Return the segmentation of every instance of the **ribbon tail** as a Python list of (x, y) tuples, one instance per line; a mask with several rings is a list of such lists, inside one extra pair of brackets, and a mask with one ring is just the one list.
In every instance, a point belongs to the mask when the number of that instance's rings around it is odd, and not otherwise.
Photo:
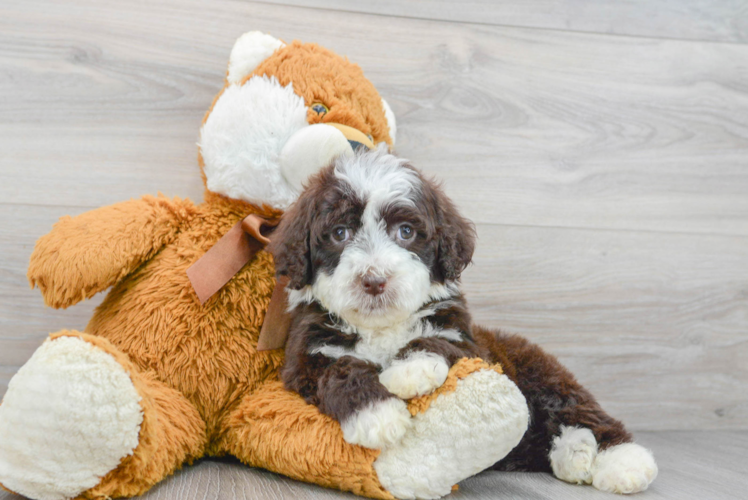
[(287, 300), (286, 287), (288, 281), (288, 277), (282, 277), (277, 280), (266, 314), (261, 330), (257, 349), (260, 351), (278, 349), (284, 347), (286, 342), (291, 323), (291, 316), (287, 310), (288, 304)]

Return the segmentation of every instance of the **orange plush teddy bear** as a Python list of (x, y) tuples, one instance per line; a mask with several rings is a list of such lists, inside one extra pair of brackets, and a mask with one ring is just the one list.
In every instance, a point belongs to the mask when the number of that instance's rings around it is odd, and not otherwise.
[(356, 146), (395, 142), (395, 116), (358, 66), (315, 44), (285, 43), (257, 31), (240, 36), (232, 51), (225, 85), (205, 117), (200, 137), (199, 160), (206, 189), (204, 203), (148, 196), (62, 219), (35, 246), (27, 275), (51, 307), (65, 308), (112, 286), (83, 333), (66, 329), (51, 335), (12, 379), (0, 409), (0, 482), (4, 488), (37, 499), (124, 497), (141, 494), (185, 464), (204, 456), (234, 455), (250, 466), (265, 468), (302, 480), (378, 498), (432, 498), (448, 494), (454, 484), (494, 464), (516, 446), (527, 427), (528, 411), (524, 397), (498, 366), (491, 367), (479, 360), (464, 360), (452, 369), (446, 383), (433, 394), (409, 402), (414, 425), (399, 443), (378, 451), (345, 443), (339, 424), (282, 387), (277, 377), (284, 350), (258, 350), (259, 336), (275, 284), (272, 256), (258, 247), (210, 291), (191, 285), (227, 269), (204, 269), (201, 276), (188, 276), (188, 271), (250, 214), (274, 220), (295, 200), (306, 177)]

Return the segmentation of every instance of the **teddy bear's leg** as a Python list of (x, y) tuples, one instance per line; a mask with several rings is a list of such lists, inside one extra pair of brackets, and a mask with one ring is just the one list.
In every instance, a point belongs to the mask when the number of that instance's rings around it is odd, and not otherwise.
[(339, 424), (329, 417), (320, 413), (316, 407), (308, 404), (297, 394), (285, 390), (281, 381), (269, 381), (244, 399), (236, 410), (231, 413), (225, 423), (223, 449), (248, 465), (268, 469), (296, 479), (375, 498), (392, 498), (379, 481), (372, 465), (380, 451), (347, 444)]
[(504, 374), (498, 365), (491, 366), (479, 359), (463, 359), (451, 368), (444, 384), (433, 393), (410, 401), (409, 409), (414, 416), (412, 429), (398, 444), (384, 449), (375, 462), (374, 467), (382, 484), (398, 498), (436, 498), (449, 494), (453, 485), (486, 469), (504, 457), (520, 442), (528, 427), (529, 412), (526, 400), (516, 385)]
[(339, 423), (320, 413), (316, 407), (306, 404), (300, 396), (285, 390), (279, 381), (270, 382), (246, 398), (227, 420), (225, 450), (250, 465), (269, 469), (297, 479), (353, 492), (357, 494), (377, 498), (436, 498), (449, 494), (456, 483), (488, 467), (506, 455), (520, 440), (527, 427), (528, 412), (524, 397), (507, 377), (479, 360), (463, 360), (452, 368), (445, 383), (434, 394), (411, 400), (409, 406), (414, 424), (401, 441), (380, 451), (349, 444), (344, 439)]
[(5, 488), (35, 499), (60, 500), (78, 497), (86, 498), (131, 496), (142, 493), (190, 458), (199, 456), (204, 445), (204, 424), (194, 407), (180, 394), (137, 369), (126, 356), (105, 339), (72, 331), (63, 331), (50, 337), (12, 379), (0, 409), (0, 482)]

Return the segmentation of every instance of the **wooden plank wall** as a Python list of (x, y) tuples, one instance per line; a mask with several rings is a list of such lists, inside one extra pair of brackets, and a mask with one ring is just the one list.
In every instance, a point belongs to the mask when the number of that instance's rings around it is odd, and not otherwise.
[(202, 188), (195, 159), (197, 133), (202, 116), (220, 87), (232, 42), (245, 30), (260, 29), (281, 38), (318, 42), (358, 62), (399, 116), (398, 152), (440, 179), (466, 215), (476, 221), (480, 239), (474, 263), (463, 280), (477, 320), (523, 334), (558, 355), (614, 414), (636, 429), (748, 429), (748, 44), (748, 7), (742, 1), (618, 1), (538, 0), (523, 2), (288, 1), (277, 4), (231, 0), (103, 1), (5, 0), (0, 6), (0, 367), (0, 391), (50, 331), (83, 327), (100, 297), (62, 312), (44, 308), (38, 291), (29, 290), (24, 273), (34, 242), (59, 217), (157, 191), (201, 200)]

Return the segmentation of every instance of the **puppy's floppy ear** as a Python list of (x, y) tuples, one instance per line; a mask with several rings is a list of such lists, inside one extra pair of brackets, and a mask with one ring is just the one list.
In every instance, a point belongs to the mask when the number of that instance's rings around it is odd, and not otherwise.
[(268, 250), (273, 254), (277, 277), (284, 276), (289, 277), (288, 288), (298, 290), (310, 283), (312, 279), (312, 272), (310, 246), (310, 236), (312, 220), (315, 206), (315, 193), (308, 189), (300, 197), (284, 214), (278, 226), (272, 235)]
[(437, 278), (441, 281), (458, 279), (463, 271), (471, 262), (475, 247), (476, 233), (474, 224), (469, 220), (461, 216), (454, 204), (437, 184), (431, 181), (426, 181), (424, 185), (424, 193), (431, 202), (435, 224), (435, 235), (437, 242)]

